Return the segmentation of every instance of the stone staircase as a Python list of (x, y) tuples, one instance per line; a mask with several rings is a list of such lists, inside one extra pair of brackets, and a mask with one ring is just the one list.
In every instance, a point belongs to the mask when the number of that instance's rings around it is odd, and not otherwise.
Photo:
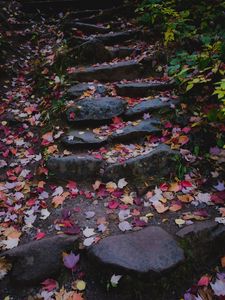
[[(122, 7), (110, 7), (122, 1), (60, 1), (23, 1), (24, 11), (33, 11), (37, 9), (42, 12), (53, 13), (70, 8), (70, 12), (63, 21), (62, 27), (69, 44), (73, 46), (77, 62), (66, 75), (69, 86), (65, 93), (69, 103), (62, 117), (66, 122), (66, 129), (59, 146), (62, 152), (49, 158), (47, 164), (50, 174), (62, 179), (69, 179), (86, 183), (99, 179), (103, 182), (116, 181), (123, 178), (141, 195), (144, 190), (175, 174), (176, 160), (179, 156), (179, 152), (171, 149), (162, 138), (162, 129), (181, 102), (177, 96), (174, 83), (163, 77), (165, 57), (155, 50), (152, 43), (152, 34), (130, 24), (128, 19), (129, 11)], [(106, 293), (101, 297), (88, 291), (87, 300), (114, 299), (153, 299), (176, 300), (175, 296), (167, 295), (168, 285), (186, 282), (186, 278), (195, 270), (195, 257), (202, 255), (203, 262), (201, 266), (211, 257), (224, 239), (224, 229), (212, 221), (205, 226), (202, 222), (177, 231), (170, 234), (156, 224), (140, 231), (107, 237), (88, 249), (87, 254), (96, 266), (87, 270), (93, 269), (93, 278), (98, 277), (102, 280), (103, 275), (113, 271), (117, 274), (129, 274), (133, 278), (138, 278), (144, 287), (151, 288), (150, 292), (142, 291), (142, 296), (133, 297), (134, 293), (124, 296), (113, 294), (112, 297)], [(35, 274), (25, 259), (21, 259), (14, 271), (17, 282), (24, 284), (21, 272), (17, 275), (16, 270), (22, 268), (30, 281), (35, 282), (46, 279), (49, 269), (55, 269), (59, 266), (54, 262), (59, 259), (64, 241), (67, 249), (73, 249), (74, 239), (63, 236), (55, 244), (59, 244), (55, 255), (46, 268), (46, 246), (42, 248), (40, 240), (7, 252), (5, 255), (14, 259), (18, 257), (26, 257), (30, 250), (36, 253), (40, 267)], [(128, 291), (137, 287), (136, 280), (124, 285)], [(77, 29), (83, 33), (81, 37), (73, 36)], [(166, 283), (167, 290), (162, 291), (162, 286)], [(42, 274), (41, 265), (44, 270), (44, 278)], [(142, 283), (143, 277), (148, 282)], [(95, 272), (100, 268), (102, 272)]]
[[(50, 171), (60, 177), (78, 180), (89, 178), (93, 181), (95, 179), (110, 180), (129, 177), (131, 182), (135, 182), (137, 188), (151, 179), (152, 184), (159, 177), (167, 176), (174, 171), (174, 157), (179, 154), (160, 142), (152, 143), (150, 139), (154, 137), (159, 141), (163, 123), (162, 119), (163, 114), (173, 110), (180, 102), (173, 92), (174, 82), (162, 80), (162, 71), (157, 70), (156, 63), (162, 63), (148, 41), (149, 34), (137, 27), (126, 30), (121, 28), (125, 21), (120, 17), (116, 20), (113, 9), (109, 9), (100, 13), (95, 11), (85, 11), (85, 21), (76, 14), (72, 20), (73, 12), (64, 22), (66, 29), (66, 35), (70, 37), (74, 27), (82, 31), (84, 35), (74, 42), (75, 51), (79, 54), (77, 65), (74, 65), (74, 70), (68, 74), (68, 79), (71, 84), (67, 91), (67, 97), (71, 102), (65, 113), (65, 117), (69, 127), (68, 131), (61, 139), (62, 146), (70, 151), (72, 155), (52, 157), (48, 160), (48, 167)], [(127, 146), (129, 153), (120, 159), (120, 155), (118, 151), (116, 161), (111, 161), (105, 157), (99, 157), (97, 152), (104, 147), (105, 151), (110, 153), (118, 143), (124, 150)], [(109, 12), (107, 20), (96, 24), (88, 23), (88, 16), (95, 20)], [(136, 143), (136, 147), (141, 149), (132, 157), (133, 149), (128, 148), (132, 143)], [(144, 44), (142, 49), (135, 45), (139, 42)], [(174, 97), (163, 97), (168, 92)], [(93, 65), (87, 65), (87, 61), (96, 63)], [(114, 21), (113, 31), (109, 24)], [(129, 99), (133, 99), (134, 103), (129, 103)], [(119, 120), (116, 127), (115, 120)]]

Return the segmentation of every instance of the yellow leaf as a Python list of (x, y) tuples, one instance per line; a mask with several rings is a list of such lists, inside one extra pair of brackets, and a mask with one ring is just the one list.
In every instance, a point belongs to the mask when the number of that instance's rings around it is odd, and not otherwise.
[(81, 291), (85, 290), (86, 286), (86, 285), (85, 281), (81, 280), (76, 280), (76, 281), (72, 283), (72, 287), (74, 290), (78, 290)]
[(182, 219), (175, 219), (175, 223), (180, 226), (180, 225), (184, 225), (185, 223), (186, 222)]
[(114, 192), (117, 188), (117, 187), (116, 183), (112, 182), (108, 182), (106, 185), (106, 190), (109, 192)]
[(131, 204), (132, 206), (133, 202), (133, 197), (128, 195), (124, 195), (121, 199), (122, 202), (126, 204)]
[(163, 204), (159, 202), (153, 205), (157, 212), (159, 213), (163, 213), (167, 211), (168, 209), (168, 207), (163, 205)]

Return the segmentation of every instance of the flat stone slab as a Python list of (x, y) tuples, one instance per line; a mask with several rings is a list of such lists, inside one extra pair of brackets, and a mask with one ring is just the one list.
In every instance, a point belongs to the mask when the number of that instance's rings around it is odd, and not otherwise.
[(102, 42), (96, 39), (92, 39), (83, 43), (75, 49), (76, 56), (79, 63), (88, 64), (93, 64), (106, 62), (111, 60), (111, 54), (109, 50), (107, 50)]
[(141, 77), (143, 72), (143, 65), (135, 60), (130, 60), (128, 61), (124, 61), (113, 64), (109, 64), (92, 67), (88, 67), (81, 70), (76, 71), (70, 75), (72, 79), (77, 80), (81, 82), (88, 82), (96, 80), (104, 82), (110, 82), (119, 81), (123, 79), (132, 80), (136, 78)]
[(130, 117), (134, 116), (138, 116), (145, 113), (151, 112), (162, 109), (166, 108), (170, 109), (173, 105), (174, 106), (179, 103), (179, 101), (170, 99), (164, 101), (164, 98), (156, 98), (154, 99), (146, 99), (130, 108), (125, 112), (125, 116)]
[(209, 234), (213, 232), (213, 230), (220, 226), (219, 225), (219, 224), (214, 221), (208, 220), (199, 222), (186, 226), (178, 231), (176, 234), (177, 236), (181, 238), (192, 237), (195, 235), (201, 235), (205, 233), (209, 233)]
[(96, 135), (93, 131), (89, 130), (71, 130), (62, 138), (62, 142), (65, 146), (75, 148), (88, 148), (99, 147), (108, 142), (120, 142), (118, 141), (124, 142), (130, 140), (135, 140), (152, 133), (156, 134), (160, 132), (160, 129), (153, 125), (160, 125), (160, 121), (156, 119), (150, 119), (148, 120), (144, 120), (139, 122), (135, 122), (128, 125), (123, 128), (118, 130), (111, 135), (107, 136)]
[(98, 146), (99, 147), (103, 145), (107, 140), (107, 137), (104, 137), (98, 136), (91, 131), (86, 130), (84, 131), (78, 130), (74, 130), (70, 132), (65, 136), (62, 139), (63, 144), (64, 144), (68, 147), (78, 148), (81, 147), (94, 147)]
[(177, 152), (170, 149), (170, 147), (162, 143), (149, 153), (144, 155), (140, 155), (134, 158), (130, 158), (123, 163), (116, 163), (111, 165), (106, 168), (103, 177), (104, 181), (118, 180), (121, 178), (125, 178), (136, 185), (137, 185), (141, 182), (147, 182), (148, 178), (155, 177), (159, 178), (160, 177), (168, 176), (171, 172), (175, 170), (175, 165), (174, 156), (179, 154)]
[(141, 53), (140, 49), (136, 49), (128, 47), (112, 47), (114, 48), (109, 48), (109, 50), (111, 54), (112, 59), (117, 58), (125, 58), (130, 56), (131, 54), (138, 55)]
[(171, 89), (173, 87), (173, 83), (169, 82), (135, 82), (131, 83), (117, 84), (116, 87), (115, 85), (117, 94), (122, 96), (141, 97), (145, 97), (151, 95), (153, 91), (163, 91), (169, 89)]
[(129, 31), (117, 32), (102, 34), (97, 35), (96, 38), (100, 41), (104, 43), (106, 45), (113, 45), (118, 44), (125, 41), (132, 39), (136, 39), (138, 36), (140, 32), (136, 30), (131, 30)]
[(108, 97), (103, 97), (99, 98), (88, 98), (75, 102), (73, 106), (68, 109), (66, 113), (68, 121), (73, 123), (84, 122), (100, 121), (109, 120), (124, 113), (126, 106), (126, 102), (120, 98)]
[(95, 90), (95, 93), (102, 95), (100, 96), (105, 96), (106, 92), (106, 90), (105, 86), (101, 84), (87, 83), (79, 83), (69, 88), (67, 92), (68, 96), (71, 96), (77, 98), (81, 96), (84, 92), (88, 91)]
[(70, 251), (75, 248), (75, 244), (77, 240), (77, 236), (56, 235), (58, 236), (55, 236), (34, 241), (28, 243), (17, 247), (3, 253), (1, 254), (13, 262), (13, 267), (10, 273), (12, 280), (18, 284), (22, 284), (25, 285), (30, 284), (39, 283), (45, 279), (55, 277), (59, 273), (62, 266), (63, 266), (62, 259), (62, 253)]
[(90, 34), (96, 33), (100, 33), (105, 34), (109, 32), (109, 29), (105, 27), (101, 26), (99, 26), (87, 23), (80, 22), (77, 22), (73, 23), (73, 26), (77, 28), (83, 32)]
[(93, 179), (98, 177), (103, 163), (102, 160), (94, 158), (94, 157), (87, 155), (79, 156), (81, 155), (70, 155), (72, 156), (58, 157), (51, 157), (47, 162), (47, 166), (50, 171), (54, 173), (57, 177), (64, 178), (72, 178), (76, 180), (87, 180), (87, 178)]
[(178, 264), (184, 261), (184, 254), (182, 250), (174, 239), (174, 238), (161, 228), (156, 226), (150, 226), (140, 231), (108, 237), (102, 240), (97, 244), (90, 248), (89, 253), (95, 258), (103, 264), (109, 267), (112, 266), (127, 271), (134, 271), (140, 273), (162, 273), (169, 270)]
[(145, 136), (151, 134), (156, 134), (160, 132), (161, 130), (155, 126), (153, 125), (159, 125), (160, 123), (158, 120), (150, 119), (146, 120), (144, 120), (134, 125), (128, 125), (125, 127), (116, 131), (110, 136), (110, 140), (115, 141), (121, 142), (125, 142), (132, 139), (137, 139)]

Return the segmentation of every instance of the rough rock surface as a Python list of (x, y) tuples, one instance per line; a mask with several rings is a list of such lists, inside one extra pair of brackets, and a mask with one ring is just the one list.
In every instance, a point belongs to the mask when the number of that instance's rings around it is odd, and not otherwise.
[(211, 232), (219, 226), (219, 224), (214, 221), (207, 220), (207, 221), (198, 222), (187, 226), (179, 230), (176, 234), (179, 237), (183, 238), (195, 235), (200, 235), (204, 233), (209, 233)]
[(89, 147), (100, 146), (106, 142), (107, 138), (108, 137), (100, 137), (96, 135), (91, 131), (86, 130), (84, 131), (74, 130), (70, 132), (67, 135), (62, 138), (62, 142), (67, 146), (80, 147)]
[(104, 34), (100, 34), (96, 36), (97, 39), (102, 42), (106, 45), (114, 45), (128, 40), (133, 38), (137, 37), (140, 32), (136, 30), (129, 30), (131, 31), (117, 32), (110, 33)]
[(73, 250), (75, 247), (75, 242), (77, 241), (77, 237), (75, 236), (58, 235), (52, 237), (46, 238), (39, 240), (30, 242), (26, 244), (21, 245), (2, 254), (13, 261), (13, 267), (10, 275), (13, 281), (18, 284), (25, 284), (23, 285), (38, 283), (48, 278), (51, 278), (55, 276), (59, 273), (62, 266), (62, 252), (67, 251)]
[(138, 77), (142, 77), (143, 67), (142, 69), (142, 64), (134, 60), (129, 60), (131, 61), (124, 61), (116, 63), (111, 65), (109, 64), (92, 67), (88, 67), (81, 70), (75, 71), (75, 72), (71, 74), (71, 78), (75, 80), (86, 82), (96, 80), (104, 82), (110, 82), (119, 81), (123, 79), (132, 80)]
[(108, 237), (102, 240), (90, 249), (89, 253), (102, 263), (106, 265), (113, 266), (121, 269), (133, 271), (140, 273), (160, 273), (167, 271), (183, 261), (184, 261), (184, 256), (183, 251), (176, 242), (173, 237), (161, 228), (156, 226), (151, 226), (140, 231), (136, 232)]
[(152, 119), (147, 119), (149, 120), (144, 120), (137, 124), (133, 125), (128, 125), (125, 127), (119, 130), (118, 130), (110, 136), (110, 138), (112, 141), (125, 142), (132, 139), (137, 139), (142, 137), (153, 133), (156, 134), (160, 132), (160, 129), (153, 125), (159, 125), (159, 121)]
[(155, 176), (158, 178), (165, 176), (168, 176), (171, 172), (175, 170), (175, 165), (174, 156), (179, 154), (177, 152), (172, 150), (166, 145), (163, 144), (158, 146), (153, 150), (149, 153), (144, 155), (140, 155), (134, 158), (130, 158), (123, 163), (116, 163), (111, 165), (107, 167), (103, 175), (103, 180), (107, 181), (114, 180), (118, 180), (125, 177), (127, 179), (131, 182), (138, 185), (139, 182), (146, 182), (150, 177)]
[(105, 96), (106, 92), (106, 90), (105, 86), (101, 84), (97, 84), (91, 83), (92, 84), (86, 83), (79, 83), (69, 88), (67, 92), (68, 96), (72, 96), (77, 98), (81, 96), (85, 91), (90, 91), (94, 89), (95, 89), (96, 93), (102, 95), (100, 96)]
[(106, 49), (104, 45), (99, 41), (95, 39), (94, 39), (81, 44), (77, 49), (77, 54), (78, 60), (80, 63), (87, 64), (93, 64), (102, 62), (106, 62), (110, 60), (111, 60), (111, 55), (110, 51)]
[(73, 156), (61, 157), (52, 157), (47, 161), (47, 165), (50, 171), (54, 173), (56, 176), (62, 178), (60, 179), (68, 178), (72, 178), (78, 180), (83, 180), (88, 178), (92, 179), (98, 177), (102, 164), (102, 161), (91, 156), (87, 155), (80, 156), (78, 155), (71, 155)]
[(125, 116), (129, 117), (141, 115), (141, 114), (154, 111), (159, 110), (163, 108), (170, 108), (175, 106), (178, 102), (179, 101), (171, 100), (166, 100), (165, 102), (163, 98), (156, 98), (154, 99), (149, 99), (151, 100), (146, 99), (130, 108), (125, 112)]
[(125, 110), (126, 102), (120, 98), (106, 97), (100, 98), (87, 98), (74, 103), (74, 105), (70, 107), (67, 111), (67, 120), (74, 123), (86, 121), (98, 121), (109, 120), (116, 116), (122, 115)]
[(100, 33), (104, 34), (109, 32), (109, 29), (105, 27), (101, 26), (99, 26), (92, 24), (79, 22), (75, 22), (74, 25), (77, 28), (83, 32), (91, 34), (94, 33)]
[(150, 95), (155, 91), (161, 91), (166, 90), (172, 88), (173, 84), (169, 82), (135, 82), (131, 83), (117, 84), (116, 87), (117, 94), (123, 96), (141, 97), (145, 97)]

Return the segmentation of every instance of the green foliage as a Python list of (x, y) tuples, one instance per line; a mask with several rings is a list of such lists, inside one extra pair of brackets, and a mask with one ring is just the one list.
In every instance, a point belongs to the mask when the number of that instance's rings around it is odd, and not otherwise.
[(219, 113), (221, 119), (221, 112), (225, 117), (225, 111), (224, 107), (225, 101), (225, 82), (223, 78), (225, 73), (225, 43), (224, 41), (225, 33), (223, 24), (225, 23), (225, 2), (221, 0), (210, 1), (196, 0), (185, 1), (179, 0), (145, 0), (136, 11), (139, 13), (139, 21), (143, 24), (151, 27), (162, 33), (162, 40), (165, 47), (172, 53), (168, 68), (168, 74), (173, 77), (180, 86), (181, 90), (186, 93), (193, 93), (200, 90), (202, 94), (206, 93), (210, 96), (221, 100), (221, 106)]

